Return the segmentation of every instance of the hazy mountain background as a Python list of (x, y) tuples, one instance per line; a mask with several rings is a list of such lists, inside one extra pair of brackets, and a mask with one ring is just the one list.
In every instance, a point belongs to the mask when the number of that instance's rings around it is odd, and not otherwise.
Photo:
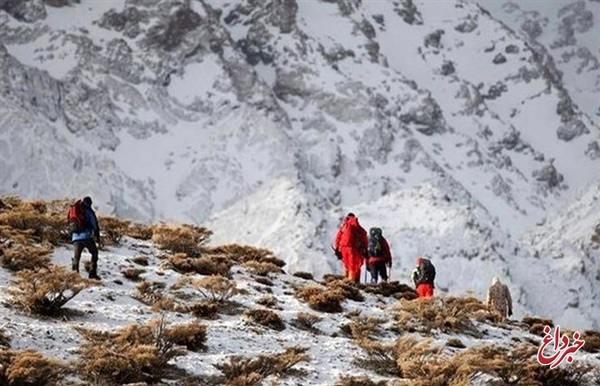
[(391, 278), (406, 281), (416, 255), (430, 255), (438, 269), (437, 290), (482, 296), (496, 274), (508, 283), (517, 302), (516, 315), (532, 312), (575, 327), (600, 327), (600, 251), (591, 238), (600, 222), (600, 63), (600, 1), (505, 2), (411, 1), (190, 0), (104, 0), (0, 0), (0, 194), (27, 197), (92, 196), (99, 212), (143, 220), (183, 220), (210, 226), (215, 243), (237, 242), (268, 247), (288, 262), (288, 270), (312, 271), (316, 276), (341, 270), (329, 247), (343, 214), (353, 210), (365, 227), (382, 226), (397, 260)]

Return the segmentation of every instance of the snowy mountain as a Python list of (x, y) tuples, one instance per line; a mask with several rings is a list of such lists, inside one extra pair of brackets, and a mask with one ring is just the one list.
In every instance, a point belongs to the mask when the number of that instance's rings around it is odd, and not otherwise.
[[(321, 275), (342, 270), (328, 247), (343, 215), (354, 210), (365, 227), (382, 226), (397, 260), (391, 276), (405, 278), (418, 254), (429, 254), (439, 269), (438, 290), (482, 296), (494, 275), (503, 278), (518, 296), (518, 315), (530, 311), (576, 327), (600, 327), (598, 281), (591, 253), (565, 253), (561, 261), (551, 257), (565, 245), (576, 241), (583, 251), (592, 251), (588, 235), (600, 221), (591, 210), (600, 174), (600, 157), (596, 66), (599, 7), (598, 2), (552, 2), (552, 6), (533, 1), (524, 6), (499, 2), (356, 1), (235, 0), (19, 1), (2, 0), (0, 6), (0, 194), (30, 197), (92, 196), (99, 211), (142, 220), (181, 220), (204, 224), (214, 230), (214, 243), (238, 242), (271, 248), (293, 268)], [(587, 218), (577, 236), (562, 230), (564, 217)], [(536, 227), (549, 216), (558, 216), (552, 228)], [(552, 276), (548, 281), (532, 280), (532, 272)], [(577, 195), (589, 196), (588, 204), (577, 205)], [(557, 214), (558, 209), (568, 207), (581, 213)], [(533, 240), (553, 240), (553, 246)]]

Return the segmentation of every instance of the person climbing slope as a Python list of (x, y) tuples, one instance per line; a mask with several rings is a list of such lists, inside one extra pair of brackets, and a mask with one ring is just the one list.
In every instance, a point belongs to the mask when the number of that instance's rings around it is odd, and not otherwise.
[(335, 254), (340, 256), (345, 270), (345, 276), (352, 282), (360, 282), (360, 274), (364, 259), (367, 257), (367, 253), (368, 239), (366, 230), (360, 225), (357, 217), (352, 213), (348, 213), (337, 232), (334, 243)]

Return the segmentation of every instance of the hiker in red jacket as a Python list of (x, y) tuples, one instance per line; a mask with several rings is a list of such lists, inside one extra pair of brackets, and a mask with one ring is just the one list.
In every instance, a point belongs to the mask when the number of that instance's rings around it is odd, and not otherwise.
[(367, 255), (368, 238), (365, 229), (360, 226), (358, 219), (353, 213), (349, 213), (338, 230), (335, 238), (334, 247), (337, 256), (342, 260), (345, 270), (345, 276), (351, 281), (356, 282), (360, 282), (360, 273), (363, 262)]
[(416, 266), (412, 273), (411, 277), (415, 285), (415, 289), (418, 297), (432, 297), (434, 293), (434, 282), (436, 274), (435, 268), (429, 259), (425, 258), (419, 256), (416, 261)]

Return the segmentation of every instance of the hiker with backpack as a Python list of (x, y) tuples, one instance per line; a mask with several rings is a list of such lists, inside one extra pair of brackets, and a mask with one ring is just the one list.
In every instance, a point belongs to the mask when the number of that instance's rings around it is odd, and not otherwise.
[(88, 196), (82, 200), (78, 200), (70, 206), (68, 214), (68, 221), (72, 234), (71, 239), (74, 246), (74, 254), (72, 262), (72, 270), (78, 272), (81, 255), (84, 249), (88, 250), (92, 257), (91, 261), (92, 265), (89, 275), (89, 279), (95, 279), (99, 280), (101, 278), (97, 275), (98, 249), (96, 243), (100, 244), (100, 231), (98, 221), (95, 213), (92, 207), (92, 199)]
[(430, 260), (422, 257), (418, 257), (416, 261), (416, 266), (412, 273), (411, 277), (415, 285), (415, 289), (418, 297), (432, 297), (434, 293), (434, 283), (436, 272), (434, 267)]
[(345, 275), (351, 282), (360, 282), (360, 274), (364, 259), (367, 257), (367, 253), (368, 239), (366, 230), (360, 225), (357, 217), (352, 213), (348, 213), (336, 234), (334, 245), (334, 250), (339, 259), (341, 259), (345, 270)]
[(494, 277), (491, 285), (488, 289), (486, 304), (491, 311), (497, 313), (503, 322), (509, 317), (512, 316), (512, 300), (510, 291), (506, 285), (502, 283), (498, 277)]
[(391, 269), (392, 263), (392, 258), (390, 248), (387, 240), (383, 237), (381, 228), (374, 227), (369, 229), (369, 234), (367, 268), (371, 276), (370, 284), (375, 284), (378, 282), (378, 278), (380, 275), (383, 282), (388, 282), (387, 266)]

